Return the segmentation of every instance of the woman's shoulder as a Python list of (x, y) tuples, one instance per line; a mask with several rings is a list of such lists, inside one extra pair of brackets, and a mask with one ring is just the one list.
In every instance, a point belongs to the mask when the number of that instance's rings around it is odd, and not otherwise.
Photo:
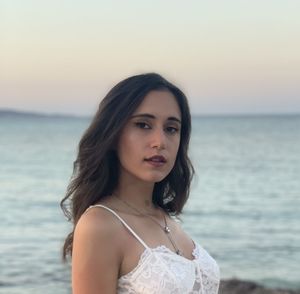
[(118, 240), (123, 237), (119, 232), (118, 225), (110, 214), (103, 209), (93, 207), (93, 208), (86, 210), (79, 219), (75, 227), (74, 234), (72, 256), (72, 278), (74, 286), (80, 293), (83, 292), (77, 289), (91, 289), (92, 286), (95, 289), (109, 289), (110, 293), (116, 283), (120, 266), (122, 261), (123, 255), (122, 249)]
[(76, 225), (75, 230), (82, 231), (82, 230), (97, 233), (101, 235), (107, 235), (106, 238), (110, 235), (115, 235), (116, 231), (120, 229), (120, 225), (116, 218), (108, 210), (101, 207), (102, 203), (98, 203), (101, 205), (95, 204), (97, 205), (92, 205), (86, 209), (79, 219)]
[(74, 238), (77, 239), (88, 240), (96, 244), (101, 244), (101, 248), (107, 247), (107, 249), (113, 250), (120, 254), (122, 248), (119, 248), (118, 244), (120, 244), (120, 238), (122, 238), (122, 227), (120, 223), (117, 219), (111, 212), (98, 206), (90, 206), (81, 216), (78, 221), (75, 227), (74, 234)]

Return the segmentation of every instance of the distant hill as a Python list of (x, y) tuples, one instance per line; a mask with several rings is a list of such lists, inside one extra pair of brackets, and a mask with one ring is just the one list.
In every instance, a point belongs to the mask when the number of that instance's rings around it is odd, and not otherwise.
[[(74, 118), (83, 119), (91, 119), (91, 116), (84, 116), (68, 114), (48, 113), (44, 113), (27, 111), (23, 111), (11, 109), (0, 109), (0, 117), (19, 117), (28, 118), (32, 117), (39, 118), (59, 118), (70, 119)], [(228, 113), (224, 114), (220, 113), (221, 114), (192, 114), (192, 118), (240, 118), (247, 117), (251, 118), (251, 117), (255, 118), (266, 117), (266, 116), (271, 117), (299, 117), (300, 113), (231, 113), (233, 114)]]
[(86, 116), (79, 116), (68, 114), (59, 114), (55, 113), (51, 114), (47, 113), (41, 113), (37, 112), (23, 111), (8, 109), (0, 109), (0, 117), (27, 117), (44, 118), (48, 117), (49, 118), (89, 118)]

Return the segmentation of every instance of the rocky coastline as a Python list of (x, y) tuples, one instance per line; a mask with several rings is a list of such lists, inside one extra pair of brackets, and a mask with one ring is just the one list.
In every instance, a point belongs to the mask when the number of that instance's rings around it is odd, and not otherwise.
[(222, 280), (220, 286), (219, 290), (219, 294), (300, 294), (300, 289), (298, 290), (294, 290), (280, 289), (278, 288), (274, 289), (266, 288), (253, 282), (247, 281), (243, 281), (235, 279), (231, 279), (229, 280)]

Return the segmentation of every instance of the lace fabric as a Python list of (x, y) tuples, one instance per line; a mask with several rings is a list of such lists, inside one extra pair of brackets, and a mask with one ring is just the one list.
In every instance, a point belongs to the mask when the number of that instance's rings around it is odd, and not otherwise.
[(215, 260), (209, 255), (207, 251), (198, 244), (194, 242), (195, 246), (192, 254), (194, 259), (190, 260), (182, 256), (178, 255), (163, 245), (152, 248), (148, 247), (144, 242), (118, 214), (106, 206), (100, 205), (89, 206), (88, 209), (95, 206), (104, 208), (114, 214), (145, 248), (139, 259), (138, 263), (134, 269), (125, 275), (121, 276), (118, 280), (117, 291), (118, 294), (217, 294), (219, 286), (220, 278), (219, 268)]
[(217, 294), (219, 286), (219, 269), (217, 264), (213, 258), (201, 247), (196, 243), (193, 253), (194, 259), (190, 260), (184, 257), (177, 255), (165, 246), (160, 246), (153, 248), (149, 248), (144, 250), (136, 267), (129, 273), (119, 278), (118, 283), (118, 294), (151, 294), (155, 293), (164, 294)]

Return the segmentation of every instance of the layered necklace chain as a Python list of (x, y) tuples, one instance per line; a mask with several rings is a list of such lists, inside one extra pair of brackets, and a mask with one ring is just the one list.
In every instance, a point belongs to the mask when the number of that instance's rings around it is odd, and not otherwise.
[(160, 227), (164, 232), (171, 243), (176, 253), (177, 254), (182, 256), (183, 255), (181, 251), (178, 248), (172, 236), (171, 230), (170, 229), (167, 223), (167, 219), (166, 218), (165, 213), (163, 213), (164, 223), (164, 225), (162, 225), (152, 216), (150, 214), (142, 213), (136, 208), (119, 197), (115, 196), (117, 195), (112, 194), (112, 195), (128, 207), (133, 210), (140, 216), (148, 217), (150, 219)]

